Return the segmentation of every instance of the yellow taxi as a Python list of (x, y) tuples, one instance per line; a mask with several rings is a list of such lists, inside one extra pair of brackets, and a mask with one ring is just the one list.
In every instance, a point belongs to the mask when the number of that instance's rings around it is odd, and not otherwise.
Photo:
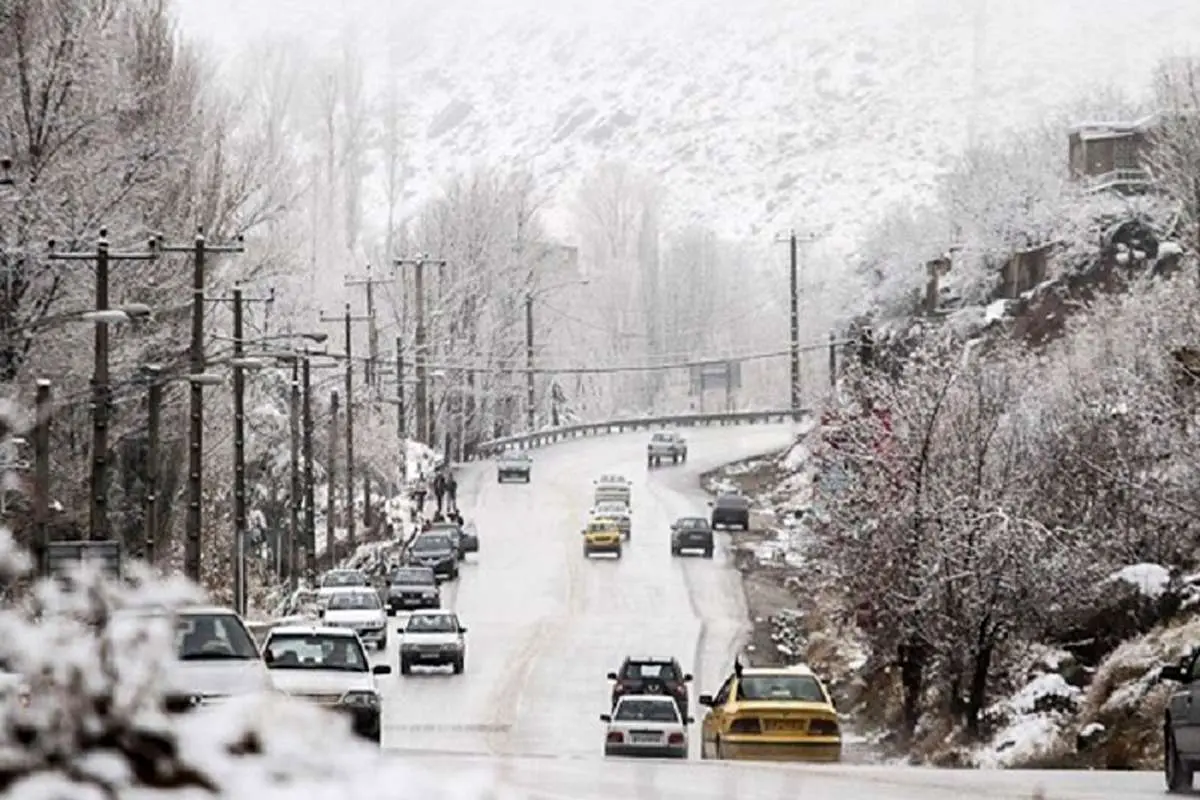
[(583, 536), (583, 553), (585, 557), (589, 557), (594, 553), (614, 553), (619, 559), (622, 554), (622, 540), (623, 536), (619, 521), (614, 519), (592, 518), (582, 532)]
[(735, 661), (734, 670), (715, 695), (700, 695), (698, 702), (709, 709), (702, 723), (701, 736), (701, 758), (711, 759), (840, 762), (842, 741), (838, 715), (824, 685), (807, 666), (759, 668), (743, 667), (740, 661)]

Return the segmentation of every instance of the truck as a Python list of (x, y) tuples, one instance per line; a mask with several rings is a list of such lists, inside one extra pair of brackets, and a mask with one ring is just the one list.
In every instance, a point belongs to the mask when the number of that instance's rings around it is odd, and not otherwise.
[(647, 466), (652, 467), (660, 465), (669, 458), (672, 464), (687, 462), (688, 444), (682, 435), (674, 431), (661, 431), (653, 434), (651, 439), (647, 446)]

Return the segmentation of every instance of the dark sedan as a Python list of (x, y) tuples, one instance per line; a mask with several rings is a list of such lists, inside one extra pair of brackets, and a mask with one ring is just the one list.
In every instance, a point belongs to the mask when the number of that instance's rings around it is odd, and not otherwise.
[(728, 528), (738, 528), (744, 531), (750, 531), (750, 504), (749, 499), (742, 495), (734, 493), (723, 493), (718, 496), (715, 501), (709, 504), (712, 508), (711, 517), (711, 527), (715, 529), (723, 527)]
[(702, 517), (684, 517), (675, 521), (671, 527), (671, 554), (678, 557), (686, 550), (701, 551), (705, 558), (712, 558), (714, 549), (714, 534), (708, 520)]
[(386, 598), (386, 607), (390, 615), (402, 610), (430, 608), (440, 608), (440, 591), (433, 568), (424, 566), (408, 566), (395, 569), (389, 577)]

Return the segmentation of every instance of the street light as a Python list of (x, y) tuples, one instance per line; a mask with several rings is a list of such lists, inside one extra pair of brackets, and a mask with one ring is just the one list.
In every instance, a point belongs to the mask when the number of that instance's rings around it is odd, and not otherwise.
[(536, 424), (535, 376), (534, 369), (534, 320), (533, 307), (535, 299), (560, 289), (578, 286), (586, 286), (591, 282), (587, 277), (535, 289), (527, 288), (525, 299), (526, 368), (527, 424), (530, 432), (534, 431)]

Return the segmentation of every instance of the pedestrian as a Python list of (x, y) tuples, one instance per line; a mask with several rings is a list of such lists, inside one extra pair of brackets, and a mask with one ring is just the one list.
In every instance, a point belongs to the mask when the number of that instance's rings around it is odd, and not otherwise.
[(452, 473), (448, 477), (446, 483), (447, 504), (449, 508), (456, 512), (458, 510), (456, 494), (458, 486), (457, 482)]
[(443, 499), (446, 493), (447, 487), (445, 476), (440, 471), (434, 478), (432, 487), (436, 503), (436, 513), (441, 514), (443, 510)]

